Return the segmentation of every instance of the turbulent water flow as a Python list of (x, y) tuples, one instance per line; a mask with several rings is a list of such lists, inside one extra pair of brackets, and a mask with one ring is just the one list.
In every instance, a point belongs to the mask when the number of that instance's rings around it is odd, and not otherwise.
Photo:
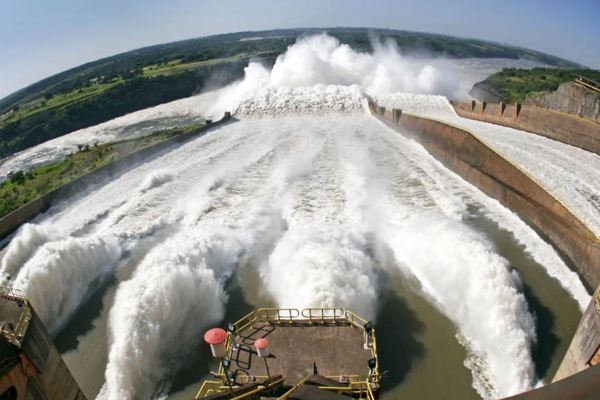
[(77, 150), (77, 145), (94, 144), (101, 144), (119, 140), (131, 139), (148, 135), (159, 130), (168, 129), (189, 124), (207, 117), (204, 111), (208, 109), (207, 103), (212, 99), (210, 94), (204, 94), (171, 102), (125, 115), (95, 126), (75, 131), (32, 147), (15, 154), (0, 164), (0, 182), (4, 180), (10, 172), (21, 170), (27, 170), (37, 166), (57, 161)]
[[(90, 193), (62, 204), (36, 225), (26, 225), (9, 246), (1, 268), (27, 293), (45, 321), (55, 328), (70, 316), (88, 293), (90, 285), (104, 276), (145, 237), (161, 238), (135, 268), (131, 278), (119, 285), (110, 315), (108, 363), (102, 397), (113, 399), (150, 397), (160, 381), (168, 378), (175, 357), (199, 336), (204, 327), (221, 319), (227, 296), (222, 287), (239, 262), (252, 263), (264, 279), (264, 289), (282, 306), (348, 306), (372, 318), (377, 307), (378, 278), (385, 265), (394, 265), (421, 282), (424, 294), (455, 323), (472, 356), (469, 361), (478, 393), (489, 398), (530, 388), (536, 382), (529, 348), (535, 337), (531, 315), (506, 262), (481, 235), (461, 223), (469, 204), (481, 204), (478, 192), (443, 168), (419, 146), (388, 129), (366, 114), (302, 115), (291, 118), (249, 118), (214, 131), (141, 166)], [(554, 257), (551, 248), (532, 247), (534, 257)], [(497, 203), (482, 204), (495, 215), (506, 212)], [(524, 237), (522, 241), (541, 242), (538, 238)], [(78, 255), (85, 248), (86, 258)], [(555, 260), (564, 272), (567, 268)]]
[(600, 236), (600, 200), (597, 195), (600, 191), (600, 156), (596, 154), (538, 135), (502, 126), (459, 117), (445, 97), (407, 94), (376, 95), (375, 100), (385, 107), (400, 108), (407, 112), (441, 120), (466, 129), (478, 137), (485, 143), (517, 166), (544, 187), (576, 215), (595, 235)]
[[(331, 39), (322, 37), (299, 48), (278, 60), (272, 72), (251, 63), (246, 79), (211, 95), (215, 107), (231, 106), (241, 120), (216, 128), (203, 136), (159, 154), (152, 159), (53, 207), (34, 223), (23, 226), (10, 243), (0, 266), (0, 273), (28, 295), (39, 314), (52, 331), (59, 331), (96, 288), (124, 264), (133, 270), (117, 287), (108, 323), (108, 359), (103, 386), (98, 398), (112, 400), (151, 398), (164, 394), (180, 360), (209, 324), (221, 321), (227, 301), (226, 284), (241, 264), (254, 268), (262, 280), (262, 290), (281, 307), (335, 306), (353, 308), (371, 320), (377, 315), (380, 278), (399, 272), (420, 282), (422, 295), (455, 325), (459, 342), (468, 350), (465, 364), (472, 372), (474, 389), (484, 398), (507, 396), (530, 388), (537, 383), (531, 347), (536, 340), (535, 324), (522, 291), (519, 277), (483, 234), (464, 222), (473, 205), (510, 232), (582, 306), (590, 299), (579, 280), (547, 245), (513, 214), (447, 170), (417, 144), (384, 126), (365, 112), (365, 93), (381, 86), (393, 71), (406, 71), (424, 87), (437, 79), (431, 68), (408, 69), (385, 47), (370, 58), (351, 52)], [(449, 113), (446, 100), (435, 96), (403, 95), (403, 101), (416, 111)], [(309, 82), (296, 82), (294, 60), (306, 58), (315, 72)], [(362, 63), (365, 72), (343, 71), (348, 60)], [(286, 71), (293, 79), (286, 83), (278, 71)], [(381, 71), (367, 74), (369, 68)]]

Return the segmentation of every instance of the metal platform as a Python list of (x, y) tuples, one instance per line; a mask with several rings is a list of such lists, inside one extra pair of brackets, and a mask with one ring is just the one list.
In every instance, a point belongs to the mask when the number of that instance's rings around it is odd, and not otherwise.
[(271, 355), (267, 359), (270, 375), (283, 375), (286, 379), (285, 384), (294, 385), (307, 376), (315, 373), (330, 377), (340, 377), (339, 381), (348, 382), (352, 378), (356, 380), (366, 380), (369, 374), (368, 361), (373, 357), (370, 349), (363, 349), (364, 338), (363, 331), (346, 322), (341, 322), (334, 325), (316, 325), (306, 321), (288, 323), (259, 322), (241, 332), (236, 336), (240, 348), (231, 352), (231, 370), (237, 378), (245, 377), (250, 378), (268, 376), (264, 360), (258, 357), (253, 345), (258, 338), (269, 338)]
[(18, 348), (20, 348), (32, 316), (29, 303), (21, 291), (6, 287), (0, 287), (0, 332), (7, 341)]
[[(214, 375), (218, 380), (204, 382), (195, 398), (236, 398), (235, 390), (256, 382), (263, 385), (274, 377), (282, 377), (281, 388), (290, 392), (273, 398), (287, 398), (293, 393), (295, 398), (305, 392), (318, 392), (326, 398), (352, 398), (373, 399), (379, 388), (379, 370), (375, 334), (372, 324), (350, 311), (338, 308), (314, 308), (305, 310), (291, 309), (257, 309), (229, 327), (229, 336), (227, 340), (225, 361)], [(255, 341), (263, 338), (269, 339), (269, 356), (265, 358), (258, 357)]]

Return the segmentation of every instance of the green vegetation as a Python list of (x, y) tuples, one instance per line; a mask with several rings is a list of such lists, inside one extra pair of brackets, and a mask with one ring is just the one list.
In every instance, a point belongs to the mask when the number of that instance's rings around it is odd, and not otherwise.
[(84, 145), (78, 146), (78, 151), (68, 156), (64, 160), (35, 168), (27, 172), (19, 171), (10, 174), (7, 180), (0, 184), (0, 218), (39, 196), (59, 187), (95, 169), (142, 149), (164, 141), (173, 136), (191, 132), (203, 126), (205, 123), (198, 123), (179, 128), (156, 132), (146, 137), (98, 145)]
[(241, 53), (230, 57), (209, 59), (210, 60), (194, 61), (189, 62), (183, 59), (179, 59), (161, 63), (162, 64), (154, 64), (143, 68), (143, 76), (148, 77), (154, 77), (162, 75), (171, 75), (187, 71), (198, 69), (202, 67), (210, 66), (219, 64), (236, 62), (248, 59), (248, 54), (244, 53)]
[(10, 123), (30, 116), (37, 113), (67, 106), (76, 102), (80, 102), (92, 97), (99, 95), (118, 84), (124, 83), (124, 79), (116, 78), (106, 82), (100, 81), (63, 93), (59, 93), (55, 95), (48, 94), (42, 98), (25, 104), (12, 112), (0, 117), (0, 128)]
[(529, 70), (509, 68), (494, 74), (478, 84), (491, 88), (495, 91), (507, 102), (523, 102), (527, 96), (535, 96), (544, 93), (556, 90), (561, 83), (574, 80), (578, 76), (582, 76), (596, 81), (600, 81), (600, 71), (588, 69), (568, 69), (546, 68), (537, 68)]
[(128, 113), (191, 95), (206, 87), (216, 88), (242, 76), (244, 67), (250, 59), (257, 59), (266, 64), (270, 64), (302, 35), (325, 31), (359, 51), (372, 51), (371, 35), (395, 41), (402, 51), (438, 54), (456, 58), (471, 57), (490, 57), (523, 58), (561, 67), (573, 67), (578, 65), (542, 53), (483, 41), (432, 34), (380, 29), (348, 28), (296, 29), (232, 33), (152, 46), (98, 60), (49, 77), (0, 100), (0, 158), (72, 131), (91, 126)]
[[(151, 78), (137, 76), (103, 90), (101, 94), (71, 102), (67, 105), (48, 108), (42, 111), (30, 112), (28, 116), (18, 120), (9, 122), (0, 128), (0, 157), (7, 155), (61, 135), (70, 132), (103, 122), (127, 113), (184, 97), (192, 95), (197, 88), (203, 86), (207, 78), (214, 70), (210, 67), (206, 67), (200, 72), (185, 72), (173, 75), (162, 75)], [(233, 64), (240, 75), (244, 64)]]

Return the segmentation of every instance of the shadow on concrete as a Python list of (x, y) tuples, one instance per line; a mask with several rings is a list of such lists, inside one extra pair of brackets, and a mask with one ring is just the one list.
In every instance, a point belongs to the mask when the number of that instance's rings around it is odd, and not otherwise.
[(381, 382), (381, 392), (383, 393), (394, 388), (403, 382), (417, 361), (425, 356), (426, 349), (418, 337), (423, 335), (425, 326), (414, 311), (410, 308), (404, 299), (394, 294), (389, 288), (381, 300), (382, 305), (376, 318), (376, 329), (378, 353), (381, 371), (387, 371)]
[(541, 301), (535, 296), (531, 287), (523, 283), (523, 292), (529, 307), (530, 312), (535, 315), (535, 324), (537, 337), (537, 341), (532, 347), (532, 357), (535, 365), (537, 377), (544, 378), (552, 364), (554, 354), (558, 348), (560, 340), (554, 332), (555, 322), (555, 317), (552, 311), (543, 305)]
[(78, 344), (78, 337), (85, 335), (89, 331), (93, 328), (93, 321), (101, 314), (103, 307), (103, 298), (109, 288), (116, 284), (116, 277), (110, 274), (110, 277), (103, 282), (93, 291), (91, 295), (75, 313), (70, 318), (68, 322), (57, 332), (53, 334), (53, 340), (56, 347), (61, 354), (77, 348)]
[(250, 331), (249, 329), (249, 334), (244, 335), (240, 335), (241, 338), (241, 342), (251, 348), (254, 344), (257, 339), (266, 337), (276, 329), (275, 326), (267, 325), (257, 327), (253, 327)]

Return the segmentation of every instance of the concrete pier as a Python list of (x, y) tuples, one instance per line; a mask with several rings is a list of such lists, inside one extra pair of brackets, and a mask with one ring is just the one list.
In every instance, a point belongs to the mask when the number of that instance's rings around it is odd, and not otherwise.
[(553, 382), (558, 381), (582, 371), (592, 366), (600, 365), (600, 287), (599, 287), (582, 317), (571, 343), (554, 377)]
[(452, 101), (455, 112), (462, 117), (509, 127), (536, 134), (592, 152), (600, 155), (600, 125), (598, 121), (580, 117), (579, 116), (542, 108), (533, 105), (478, 102), (474, 101), (468, 102)]
[[(569, 262), (570, 266), (578, 272), (589, 291), (593, 291), (600, 283), (600, 244), (590, 230), (566, 207), (555, 197), (520, 169), (485, 144), (469, 131), (438, 120), (416, 116), (383, 108), (371, 103), (370, 108), (372, 114), (392, 128), (412, 138), (423, 145), (431, 154), (447, 167), (516, 213), (559, 251)], [(514, 108), (508, 115), (516, 115), (518, 109)], [(489, 111), (489, 104), (484, 108)]]
[(59, 354), (43, 324), (25, 297), (18, 291), (0, 286), (0, 398), (16, 400), (86, 400), (83, 393)]

